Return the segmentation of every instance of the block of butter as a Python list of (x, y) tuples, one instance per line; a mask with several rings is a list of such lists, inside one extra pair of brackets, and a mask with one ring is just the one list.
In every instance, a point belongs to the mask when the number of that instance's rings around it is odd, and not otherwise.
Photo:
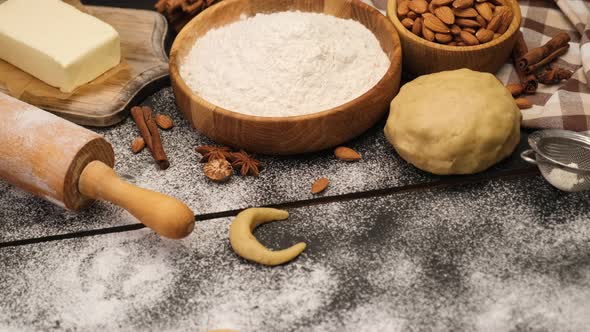
[(71, 92), (76, 88), (93, 80), (108, 70), (119, 64), (121, 55), (119, 34), (112, 26), (59, 0), (7, 0), (0, 3), (0, 58), (64, 92)]

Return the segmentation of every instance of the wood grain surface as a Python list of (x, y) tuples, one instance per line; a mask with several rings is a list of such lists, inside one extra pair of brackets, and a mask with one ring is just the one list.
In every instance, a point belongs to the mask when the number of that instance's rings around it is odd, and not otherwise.
[[(306, 0), (286, 0), (276, 1), (254, 0), (226, 0), (205, 11), (185, 26), (176, 39), (171, 52), (170, 73), (177, 104), (187, 119), (201, 132), (220, 143), (260, 153), (285, 155), (311, 152), (329, 148), (347, 141), (359, 135), (375, 124), (388, 110), (390, 102), (396, 94), (399, 88), (401, 69), (401, 52), (399, 39), (394, 28), (388, 19), (372, 7), (359, 1), (329, 0), (312, 1)], [(258, 13), (268, 13), (295, 10), (307, 12), (322, 12), (329, 15), (358, 21), (374, 33), (391, 61), (388, 71), (378, 84), (360, 97), (338, 107), (314, 114), (289, 117), (263, 117), (246, 115), (233, 112), (214, 105), (194, 94), (179, 75), (179, 67), (196, 40), (209, 30), (220, 27), (238, 20), (242, 14), (252, 16)]]
[(167, 76), (168, 72), (168, 60), (163, 46), (168, 27), (164, 17), (154, 11), (93, 6), (86, 6), (86, 11), (113, 26), (121, 35), (122, 63), (90, 83), (79, 88), (71, 94), (65, 94), (0, 59), (0, 91), (15, 96), (26, 102), (37, 106), (79, 124), (93, 126), (109, 126), (117, 123), (126, 117), (130, 106), (159, 89)]
[(397, 0), (389, 0), (387, 7), (387, 15), (397, 30), (399, 34), (403, 50), (403, 70), (417, 76), (447, 70), (466, 68), (478, 71), (496, 73), (509, 57), (515, 42), (516, 32), (520, 28), (521, 18), (521, 12), (517, 0), (509, 0), (514, 16), (513, 20), (508, 29), (502, 36), (490, 42), (474, 46), (449, 46), (432, 42), (417, 36), (403, 26), (397, 17)]

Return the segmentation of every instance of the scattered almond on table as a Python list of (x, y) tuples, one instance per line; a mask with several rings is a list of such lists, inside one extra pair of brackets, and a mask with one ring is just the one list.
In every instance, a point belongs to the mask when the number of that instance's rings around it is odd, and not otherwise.
[(136, 154), (142, 151), (145, 147), (145, 140), (141, 137), (136, 137), (133, 141), (131, 147), (132, 152), (135, 154)]
[(318, 178), (312, 185), (311, 190), (312, 194), (317, 194), (323, 192), (327, 187), (329, 183), (329, 179), (322, 177), (320, 178)]
[(506, 32), (514, 17), (509, 3), (505, 0), (430, 0), (399, 0), (397, 10), (398, 17), (404, 27), (416, 35), (430, 41), (451, 46), (472, 46), (489, 42), (499, 37)]
[(346, 161), (357, 161), (361, 159), (361, 155), (359, 153), (352, 149), (347, 147), (342, 146), (335, 148), (334, 153), (335, 155), (338, 159)]
[(172, 128), (173, 127), (173, 123), (172, 119), (169, 116), (161, 114), (157, 114), (155, 120), (157, 125), (162, 129), (167, 130)]

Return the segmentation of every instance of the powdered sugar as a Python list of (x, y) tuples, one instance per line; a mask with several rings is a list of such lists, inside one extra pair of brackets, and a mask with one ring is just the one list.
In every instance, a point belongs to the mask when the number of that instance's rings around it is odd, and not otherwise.
[[(553, 168), (547, 175), (546, 177), (549, 182), (556, 187), (561, 190), (567, 191), (571, 191), (576, 186), (584, 182), (585, 181), (583, 177), (579, 177), (576, 173), (565, 170), (558, 168)], [(574, 168), (578, 168), (578, 165), (575, 163), (571, 163), (566, 166)]]
[[(257, 237), (272, 248), (282, 248), (303, 240), (309, 245), (302, 255), (287, 265), (270, 268), (244, 262), (232, 252), (227, 239), (230, 218), (197, 223), (196, 231), (187, 239), (176, 241), (162, 239), (145, 230), (12, 248), (0, 250), (0, 259), (5, 264), (0, 281), (0, 329), (11, 327), (23, 330), (75, 327), (82, 330), (180, 330), (203, 331), (219, 328), (231, 328), (243, 331), (300, 331), (513, 330), (555, 330), (584, 331), (589, 324), (590, 292), (590, 268), (587, 257), (590, 250), (589, 201), (583, 193), (564, 194), (552, 188), (540, 176), (427, 191), (399, 193), (390, 196), (292, 209), (288, 220), (262, 225), (256, 232)], [(99, 316), (113, 314), (110, 318), (78, 320), (94, 313)]]
[(180, 68), (181, 74), (189, 86), (205, 100), (229, 110), (247, 114), (265, 116), (289, 116), (313, 113), (339, 106), (365, 93), (384, 76), (390, 64), (376, 37), (363, 25), (353, 20), (346, 20), (323, 14), (296, 12), (281, 12), (270, 14), (260, 14), (210, 31), (198, 40)]

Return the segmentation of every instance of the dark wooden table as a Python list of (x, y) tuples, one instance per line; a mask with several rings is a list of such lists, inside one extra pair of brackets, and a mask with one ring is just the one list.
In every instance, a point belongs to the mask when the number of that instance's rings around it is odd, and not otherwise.
[[(96, 130), (109, 138), (117, 154), (116, 170), (131, 182), (182, 198), (196, 212), (197, 230), (188, 238), (177, 242), (159, 238), (120, 209), (99, 202), (83, 213), (72, 214), (0, 181), (0, 330), (180, 330), (203, 331), (225, 327), (243, 331), (313, 330), (324, 331), (475, 330), (533, 331), (584, 330), (590, 325), (590, 202), (586, 193), (567, 194), (554, 189), (541, 178), (536, 169), (521, 161), (518, 155), (526, 146), (527, 131), (514, 155), (480, 175), (441, 177), (421, 172), (399, 158), (382, 135), (383, 122), (347, 145), (361, 152), (364, 158), (356, 164), (336, 160), (330, 151), (303, 156), (283, 157), (260, 156), (266, 168), (259, 178), (234, 177), (228, 184), (215, 184), (204, 178), (194, 146), (214, 143), (192, 129), (177, 110), (170, 87), (166, 87), (142, 102), (175, 119), (175, 129), (163, 133), (163, 141), (173, 166), (164, 172), (157, 169), (148, 153), (133, 155), (128, 147), (138, 131), (129, 119), (114, 127)], [(265, 225), (255, 233), (262, 242), (275, 249), (304, 240), (309, 248), (295, 261), (272, 269), (245, 262), (233, 253), (228, 242), (228, 224), (242, 208), (265, 205), (289, 209), (290, 220)], [(326, 193), (315, 197), (308, 192), (315, 177), (326, 176), (332, 181)], [(153, 1), (93, 1), (87, 3), (151, 9)]]

